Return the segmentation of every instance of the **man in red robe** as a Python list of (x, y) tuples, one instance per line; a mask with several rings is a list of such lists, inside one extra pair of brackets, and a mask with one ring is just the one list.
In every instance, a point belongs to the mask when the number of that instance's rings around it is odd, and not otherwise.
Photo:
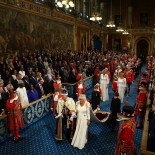
[(19, 129), (20, 127), (24, 127), (24, 123), (22, 113), (22, 108), (20, 100), (16, 93), (12, 88), (10, 91), (10, 97), (7, 101), (6, 103), (6, 107), (8, 111), (8, 123), (10, 132), (12, 133), (14, 138), (13, 140), (16, 142), (19, 140), (23, 139), (23, 137), (21, 137), (19, 133)]
[(77, 81), (81, 80), (82, 78), (83, 80), (82, 73), (79, 71), (78, 75), (76, 77)]
[(135, 115), (138, 116), (140, 121), (138, 125), (137, 126), (138, 128), (142, 128), (143, 126), (143, 122), (145, 114), (146, 108), (147, 96), (147, 92), (145, 87), (143, 86), (142, 86), (138, 89), (140, 90), (136, 100), (135, 111)]
[(112, 81), (112, 89), (114, 92), (114, 93), (118, 91), (117, 83), (118, 79), (115, 74)]
[(62, 85), (61, 80), (59, 75), (56, 79), (56, 80), (53, 84), (54, 89), (56, 89), (60, 91), (62, 89)]
[(56, 87), (55, 92), (53, 95), (52, 102), (52, 106), (51, 110), (52, 110), (54, 115), (56, 116), (56, 112), (57, 114), (56, 109), (58, 101), (58, 100), (62, 98), (62, 96), (59, 89), (58, 90)]
[(97, 65), (94, 71), (94, 82), (95, 84), (99, 82), (100, 78), (100, 71), (98, 66)]
[(127, 91), (129, 95), (130, 91), (130, 87), (134, 79), (134, 72), (130, 67), (128, 64), (127, 67), (124, 72), (124, 75), (126, 79), (126, 82), (128, 86), (128, 91)]
[(123, 109), (123, 115), (125, 120), (124, 121), (121, 125), (119, 130), (116, 144), (115, 155), (134, 155), (135, 153), (134, 136), (136, 128), (136, 122), (133, 116), (134, 116), (134, 108), (131, 106), (124, 106)]

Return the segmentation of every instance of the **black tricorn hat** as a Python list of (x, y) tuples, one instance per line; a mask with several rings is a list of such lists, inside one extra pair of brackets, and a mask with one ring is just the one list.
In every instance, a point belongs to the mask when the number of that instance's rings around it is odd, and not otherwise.
[(130, 117), (134, 117), (134, 108), (131, 106), (124, 106), (122, 112), (123, 116), (130, 118)]
[(62, 96), (63, 95), (66, 95), (67, 97), (68, 93), (67, 89), (63, 88), (61, 91)]

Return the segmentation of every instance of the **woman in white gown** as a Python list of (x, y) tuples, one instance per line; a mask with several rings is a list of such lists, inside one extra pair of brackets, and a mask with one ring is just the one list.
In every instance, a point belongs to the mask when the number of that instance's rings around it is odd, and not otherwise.
[(124, 78), (124, 74), (122, 73), (120, 73), (119, 76), (117, 83), (118, 89), (119, 97), (121, 101), (122, 104), (123, 102), (124, 96), (126, 88), (126, 78)]
[(73, 137), (71, 145), (73, 145), (73, 147), (76, 147), (80, 149), (83, 149), (85, 145), (87, 142), (88, 126), (90, 123), (90, 104), (86, 99), (86, 98), (85, 94), (81, 94), (79, 97), (79, 102), (78, 100), (76, 104), (77, 120), (76, 129)]
[(100, 76), (100, 87), (102, 91), (102, 100), (104, 101), (108, 101), (109, 99), (108, 90), (109, 78), (107, 74), (106, 75), (106, 70), (103, 70)]

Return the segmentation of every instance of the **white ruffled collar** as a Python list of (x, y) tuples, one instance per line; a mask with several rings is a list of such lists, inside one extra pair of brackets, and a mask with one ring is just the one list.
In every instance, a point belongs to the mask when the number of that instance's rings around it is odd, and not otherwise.
[(18, 98), (17, 94), (16, 97), (10, 100), (10, 103), (13, 103), (13, 101), (18, 99)]

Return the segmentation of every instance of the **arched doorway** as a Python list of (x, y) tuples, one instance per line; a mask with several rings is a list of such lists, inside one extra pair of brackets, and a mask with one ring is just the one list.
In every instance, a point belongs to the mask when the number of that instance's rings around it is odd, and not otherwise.
[(137, 51), (136, 49), (137, 53), (137, 57), (141, 58), (143, 62), (144, 61), (145, 62), (147, 55), (148, 57), (149, 43), (144, 39), (142, 39), (138, 41), (137, 44)]

